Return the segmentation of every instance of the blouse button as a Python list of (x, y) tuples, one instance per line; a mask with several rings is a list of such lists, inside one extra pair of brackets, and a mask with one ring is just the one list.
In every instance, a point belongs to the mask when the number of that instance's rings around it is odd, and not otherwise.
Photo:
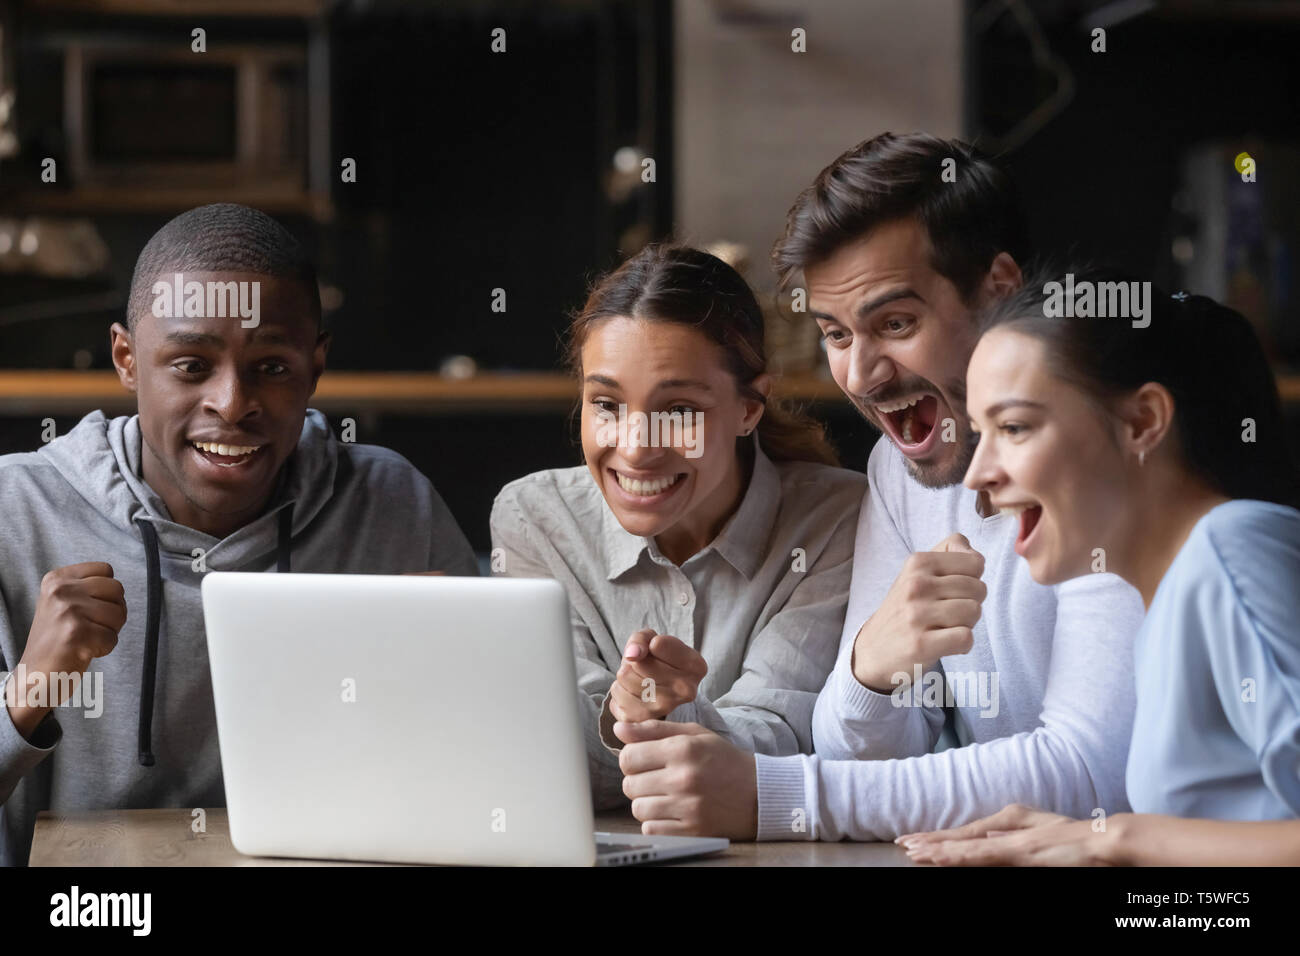
[(678, 599), (680, 604), (684, 606), (689, 603), (689, 595), (685, 592), (680, 592)]

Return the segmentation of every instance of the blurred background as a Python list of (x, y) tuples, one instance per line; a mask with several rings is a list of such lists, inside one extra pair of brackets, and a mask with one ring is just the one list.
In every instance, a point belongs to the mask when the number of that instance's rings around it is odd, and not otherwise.
[[(1300, 442), (1300, 322), (1296, 322), (1300, 249), (1300, 1), (1264, 0), (554, 0), (0, 0), (0, 453), (37, 448), (46, 417), (63, 433), (90, 409), (127, 413), (134, 405), (110, 371), (108, 325), (122, 318), (135, 257), (150, 235), (177, 212), (213, 201), (245, 202), (277, 216), (315, 255), (334, 347), (316, 403), (336, 425), (352, 417), (359, 440), (395, 447), (432, 478), (478, 550), (487, 551), (489, 505), (503, 483), (534, 470), (581, 463), (572, 414), (578, 389), (557, 366), (566, 323), (592, 279), (651, 241), (671, 236), (713, 249), (739, 266), (770, 308), (769, 345), (786, 393), (823, 417), (847, 467), (863, 468), (875, 433), (849, 409), (828, 377), (814, 324), (784, 319), (766, 257), (796, 193), (845, 148), (885, 130), (965, 137), (1003, 160), (1019, 183), (1038, 251), (1106, 260), (1163, 284), (1224, 299), (1254, 320), (1277, 366), (1294, 442)], [(1243, 184), (1233, 159), (1245, 151), (1257, 162), (1257, 182)], [(506, 313), (492, 311), (495, 289), (506, 290)]]

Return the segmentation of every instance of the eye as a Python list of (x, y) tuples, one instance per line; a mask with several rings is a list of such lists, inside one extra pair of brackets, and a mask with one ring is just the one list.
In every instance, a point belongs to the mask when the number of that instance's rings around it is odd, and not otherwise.
[(174, 361), (171, 367), (185, 375), (196, 375), (201, 373), (205, 370), (203, 362), (199, 359), (188, 358)]
[(892, 316), (883, 320), (882, 327), (886, 333), (897, 335), (906, 332), (911, 328), (915, 320), (907, 316)]
[(684, 415), (688, 413), (698, 413), (698, 410), (694, 406), (679, 404), (678, 405), (674, 405), (669, 408), (669, 413), (680, 413)]
[(823, 331), (821, 338), (826, 343), (839, 347), (847, 343), (849, 337), (842, 329), (834, 328), (829, 330)]
[(1005, 423), (998, 426), (998, 430), (1011, 437), (1016, 437), (1028, 431), (1028, 427), (1022, 424), (1021, 423)]
[(606, 399), (593, 399), (589, 404), (600, 410), (613, 414), (617, 414), (617, 405), (613, 401)]
[(260, 368), (263, 373), (268, 375), (277, 376), (282, 375), (288, 372), (288, 366), (281, 362), (269, 361), (261, 364)]

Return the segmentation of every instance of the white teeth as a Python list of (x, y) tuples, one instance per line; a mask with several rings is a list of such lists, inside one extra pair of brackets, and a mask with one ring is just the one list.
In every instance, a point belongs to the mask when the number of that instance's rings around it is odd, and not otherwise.
[(260, 446), (242, 446), (196, 441), (192, 441), (193, 446), (210, 453), (228, 457), (236, 457), (249, 455), (256, 451)]
[(682, 476), (678, 475), (647, 481), (626, 478), (622, 473), (615, 472), (619, 485), (624, 490), (639, 496), (651, 496), (662, 492), (675, 483)]
[(1034, 506), (1023, 504), (1000, 507), (999, 514), (1004, 515), (1017, 516), (1029, 508)]
[(896, 412), (915, 405), (922, 396), (918, 396), (911, 399), (907, 399), (889, 403), (880, 403), (875, 406), (878, 412), (885, 413), (889, 413)]

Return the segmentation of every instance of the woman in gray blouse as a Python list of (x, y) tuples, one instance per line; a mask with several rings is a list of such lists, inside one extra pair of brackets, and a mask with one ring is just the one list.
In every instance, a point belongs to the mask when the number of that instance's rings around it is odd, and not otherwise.
[(570, 328), (569, 361), (582, 383), (581, 433), (585, 467), (541, 471), (509, 483), (495, 500), (491, 518), (495, 570), (511, 576), (555, 578), (565, 586), (571, 604), (580, 696), (585, 715), (594, 800), (601, 809), (624, 801), (613, 722), (658, 719), (699, 725), (755, 752), (776, 755), (810, 752), (813, 704), (835, 660), (847, 599), (859, 507), (866, 489), (865, 475), (840, 468), (819, 424), (781, 409), (769, 396), (762, 312), (741, 275), (715, 257), (688, 247), (651, 246), (599, 281)]

